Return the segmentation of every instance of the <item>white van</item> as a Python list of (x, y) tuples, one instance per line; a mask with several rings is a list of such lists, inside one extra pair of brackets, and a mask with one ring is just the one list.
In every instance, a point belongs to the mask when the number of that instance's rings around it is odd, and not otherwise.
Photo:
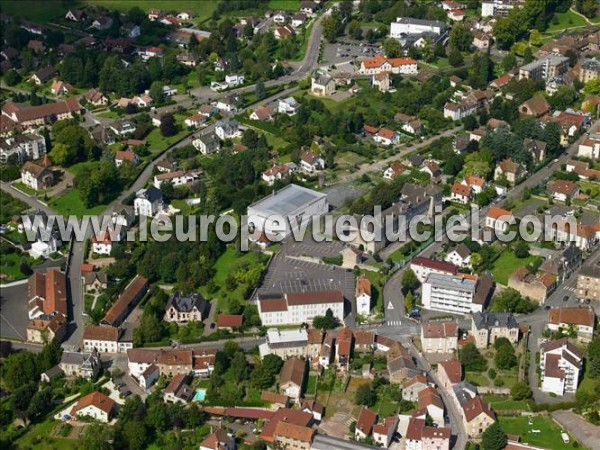
[(562, 434), (561, 432), (561, 437), (564, 443), (567, 444), (571, 441), (570, 440), (569, 437), (567, 433), (563, 432)]

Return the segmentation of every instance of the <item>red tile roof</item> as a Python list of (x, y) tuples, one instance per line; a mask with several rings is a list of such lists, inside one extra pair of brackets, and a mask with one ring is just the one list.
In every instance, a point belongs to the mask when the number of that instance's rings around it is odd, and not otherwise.
[(451, 361), (445, 361), (438, 363), (438, 367), (442, 367), (446, 373), (449, 380), (452, 384), (456, 384), (462, 382), (462, 364), (458, 361), (453, 360)]
[(452, 274), (456, 274), (458, 269), (454, 264), (448, 262), (435, 260), (423, 257), (418, 256), (411, 260), (411, 265), (413, 264), (419, 266), (425, 267), (436, 270), (447, 272)]
[(237, 328), (241, 327), (243, 322), (243, 315), (228, 315), (222, 314), (217, 317), (217, 326), (220, 328), (224, 327)]
[(553, 324), (568, 324), (589, 326), (593, 326), (595, 322), (595, 315), (594, 310), (590, 307), (585, 308), (575, 307), (565, 307), (561, 308), (551, 309), (548, 312), (548, 323)]
[(356, 424), (356, 429), (359, 430), (368, 436), (371, 434), (373, 427), (377, 422), (378, 415), (374, 412), (367, 408), (363, 408), (359, 416), (358, 420)]
[(80, 410), (89, 406), (93, 406), (99, 409), (108, 414), (111, 414), (116, 403), (111, 398), (100, 392), (96, 391), (89, 394), (81, 398), (75, 405), (71, 410), (71, 415), (75, 415)]

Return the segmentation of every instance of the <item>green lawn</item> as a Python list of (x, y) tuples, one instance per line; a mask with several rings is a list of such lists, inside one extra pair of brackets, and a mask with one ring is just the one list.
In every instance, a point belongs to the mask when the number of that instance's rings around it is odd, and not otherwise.
[(89, 169), (91, 170), (95, 168), (99, 165), (99, 161), (85, 161), (87, 162), (83, 162), (75, 164), (68, 169), (73, 175), (77, 175), (84, 169)]
[(14, 184), (13, 182), (13, 187), (26, 194), (31, 195), (35, 195), (39, 192), (25, 185), (24, 183), (20, 182), (15, 182)]
[(16, 448), (21, 449), (44, 450), (73, 450), (81, 448), (77, 440), (71, 439), (51, 437), (51, 434), (56, 426), (60, 424), (61, 422), (49, 419), (48, 420), (32, 426), (26, 434), (16, 441)]
[(98, 114), (99, 117), (109, 119), (116, 119), (120, 117), (121, 116), (118, 112), (110, 110)]
[(155, 154), (166, 149), (183, 138), (190, 133), (183, 124), (184, 116), (175, 114), (176, 121), (179, 126), (181, 131), (172, 136), (166, 137), (162, 135), (159, 128), (155, 128), (150, 132), (146, 138), (151, 153)]
[(573, 12), (570, 10), (564, 13), (559, 13), (555, 15), (559, 20), (558, 24), (554, 24), (552, 19), (548, 24), (546, 32), (551, 33), (561, 32), (566, 28), (576, 27), (581, 26), (586, 26), (586, 21), (582, 17)]
[(300, 6), (300, 0), (270, 0), (268, 3), (268, 8), (274, 10), (281, 10), (298, 11)]
[(595, 198), (599, 196), (600, 194), (600, 183), (596, 183), (587, 181), (580, 181), (577, 183), (579, 187), (582, 192), (588, 193), (588, 190), (591, 198)]
[(529, 257), (521, 259), (517, 258), (512, 251), (507, 250), (495, 261), (491, 271), (492, 271), (495, 281), (506, 286), (508, 283), (508, 278), (513, 271), (520, 267), (526, 266), (530, 263), (539, 260), (541, 257), (530, 255)]
[(0, 255), (0, 273), (2, 276), (2, 281), (9, 282), (15, 281), (27, 278), (28, 276), (22, 273), (20, 269), (21, 257), (25, 257), (30, 265), (35, 261), (26, 254), (19, 255), (15, 253), (4, 253)]
[[(570, 448), (574, 448), (574, 439), (571, 438), (571, 443), (567, 445), (563, 443), (561, 436), (562, 429), (554, 423), (551, 418), (542, 416), (532, 417), (532, 425), (528, 425), (529, 418), (524, 416), (498, 416), (498, 420), (505, 433), (510, 434), (521, 435), (521, 442), (528, 443), (529, 445), (539, 447), (550, 450), (562, 450)], [(532, 430), (540, 430), (540, 433), (533, 433)]]
[(69, 6), (66, 2), (58, 1), (32, 0), (2, 0), (2, 11), (10, 15), (22, 17), (32, 20), (42, 22), (47, 22), (57, 17), (65, 14), (69, 7)]
[(495, 410), (499, 411), (502, 410), (529, 410), (529, 407), (526, 401), (519, 401), (513, 400), (508, 396), (488, 394), (484, 394), (483, 397), (488, 404)]
[(317, 383), (317, 376), (315, 375), (310, 375), (307, 382), (306, 389), (305, 391), (306, 395), (314, 395)]
[(77, 189), (73, 189), (64, 195), (58, 198), (53, 199), (50, 203), (49, 206), (54, 209), (59, 213), (63, 215), (76, 215), (77, 217), (81, 217), (85, 215), (99, 215), (106, 207), (106, 205), (99, 205), (92, 208), (86, 208), (81, 200)]
[(465, 378), (465, 382), (466, 381), (473, 384), (477, 386), (489, 386), (490, 384), (490, 380), (483, 374), (475, 372), (466, 372)]

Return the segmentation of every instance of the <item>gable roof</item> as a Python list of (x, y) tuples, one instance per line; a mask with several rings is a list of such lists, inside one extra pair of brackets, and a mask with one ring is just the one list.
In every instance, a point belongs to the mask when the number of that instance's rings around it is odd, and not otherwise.
[(481, 414), (485, 414), (491, 418), (491, 419), (496, 420), (496, 416), (494, 412), (490, 409), (486, 402), (478, 395), (467, 402), (463, 407), (464, 412), (467, 422), (470, 422), (476, 418)]
[(242, 326), (243, 320), (243, 315), (228, 315), (222, 314), (217, 317), (217, 327), (225, 327), (238, 328)]
[(439, 338), (458, 337), (458, 326), (456, 322), (440, 322), (438, 323), (428, 323), (422, 324), (422, 329), (423, 337), (428, 338)]
[(438, 363), (438, 367), (442, 367), (446, 373), (449, 380), (453, 384), (459, 384), (462, 380), (462, 366), (460, 362), (455, 360), (449, 361), (443, 361)]
[(115, 404), (114, 400), (113, 400), (101, 392), (95, 391), (81, 398), (75, 405), (71, 410), (71, 415), (75, 415), (79, 411), (89, 406), (95, 407), (110, 415), (113, 410)]
[(274, 435), (277, 439), (277, 436), (281, 436), (294, 441), (299, 441), (307, 443), (311, 442), (316, 430), (309, 427), (302, 426), (291, 423), (287, 423), (283, 421), (278, 421), (274, 431)]
[(365, 407), (361, 411), (358, 419), (356, 425), (356, 429), (359, 430), (368, 436), (371, 434), (373, 427), (377, 422), (378, 415), (376, 413)]
[(295, 384), (299, 386), (302, 386), (306, 371), (306, 361), (297, 357), (293, 357), (286, 360), (283, 365), (280, 373), (279, 384), (282, 385), (289, 383)]
[(512, 214), (511, 212), (504, 209), (497, 207), (493, 206), (488, 210), (487, 217), (498, 219), (505, 216), (507, 221)]
[(559, 324), (566, 323), (564, 324), (582, 325), (592, 327), (595, 323), (595, 315), (594, 310), (590, 307), (564, 307), (560, 308), (550, 309), (548, 312), (548, 323), (553, 324)]

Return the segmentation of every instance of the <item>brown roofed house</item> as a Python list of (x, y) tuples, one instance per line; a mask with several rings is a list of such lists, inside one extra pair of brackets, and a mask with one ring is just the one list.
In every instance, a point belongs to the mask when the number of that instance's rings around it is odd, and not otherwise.
[(280, 390), (294, 402), (299, 403), (305, 388), (305, 380), (307, 369), (307, 361), (298, 357), (292, 357), (285, 361), (280, 372), (279, 381)]

